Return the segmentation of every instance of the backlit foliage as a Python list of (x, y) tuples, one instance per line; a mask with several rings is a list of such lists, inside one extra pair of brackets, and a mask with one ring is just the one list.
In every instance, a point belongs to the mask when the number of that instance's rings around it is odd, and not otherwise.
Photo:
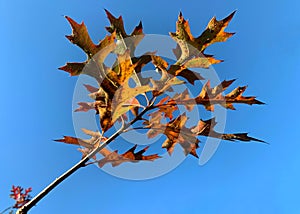
[[(109, 34), (97, 44), (92, 41), (84, 23), (79, 24), (70, 17), (66, 17), (72, 28), (72, 35), (66, 36), (72, 43), (80, 47), (87, 54), (87, 59), (83, 62), (69, 62), (59, 68), (67, 72), (72, 76), (77, 76), (81, 74), (86, 74), (94, 78), (98, 82), (98, 86), (85, 85), (85, 86), (94, 102), (79, 102), (76, 112), (94, 110), (99, 115), (101, 131), (81, 130), (91, 138), (83, 139), (67, 136), (56, 141), (84, 147), (79, 149), (84, 157), (110, 137), (107, 133), (116, 122), (133, 125), (123, 130), (125, 132), (136, 129), (144, 129), (148, 130), (146, 137), (151, 138), (161, 134), (166, 136), (162, 146), (171, 155), (177, 143), (182, 147), (184, 154), (198, 157), (197, 150), (200, 145), (199, 136), (211, 137), (231, 141), (262, 141), (249, 136), (245, 133), (236, 133), (232, 134), (220, 133), (214, 130), (216, 123), (215, 118), (200, 121), (192, 126), (187, 126), (188, 116), (184, 113), (179, 113), (178, 106), (183, 105), (187, 111), (203, 106), (207, 111), (214, 111), (214, 107), (218, 105), (227, 109), (235, 110), (235, 104), (264, 104), (253, 96), (243, 96), (247, 86), (240, 86), (227, 92), (227, 88), (231, 87), (235, 80), (225, 80), (218, 85), (213, 86), (207, 81), (198, 95), (191, 97), (188, 90), (170, 97), (165, 93), (173, 90), (173, 86), (187, 84), (192, 87), (196, 81), (204, 80), (200, 73), (191, 69), (196, 68), (208, 68), (213, 64), (221, 63), (223, 60), (216, 59), (211, 55), (204, 53), (207, 47), (217, 42), (224, 42), (235, 34), (224, 31), (236, 12), (221, 20), (217, 20), (214, 16), (210, 21), (204, 31), (198, 36), (194, 36), (191, 32), (189, 24), (180, 12), (176, 25), (176, 32), (169, 34), (178, 45), (172, 50), (177, 60), (172, 65), (154, 52), (149, 52), (141, 56), (135, 56), (135, 49), (144, 37), (143, 28), (141, 21), (129, 35), (125, 30), (122, 17), (115, 18), (109, 11), (105, 10), (111, 26), (105, 28)], [(148, 147), (142, 148), (136, 152), (137, 144), (123, 154), (104, 148), (98, 152), (104, 157), (100, 159), (94, 156), (94, 161), (101, 167), (108, 163), (117, 166), (124, 162), (152, 161), (161, 157), (157, 154), (144, 155)], [(140, 75), (143, 71), (143, 67), (151, 63), (158, 71), (161, 79), (144, 78)], [(112, 67), (108, 67), (105, 63), (106, 57), (111, 53), (116, 55), (116, 60)], [(129, 85), (132, 79), (136, 83), (134, 88)], [(129, 122), (129, 113), (136, 118)], [(83, 71), (89, 65), (93, 65), (87, 72)], [(133, 123), (142, 121), (138, 127)], [(142, 96), (147, 103), (141, 101)]]

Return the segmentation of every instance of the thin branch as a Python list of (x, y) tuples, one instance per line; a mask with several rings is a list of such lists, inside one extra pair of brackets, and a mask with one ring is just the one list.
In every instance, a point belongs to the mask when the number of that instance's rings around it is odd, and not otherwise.
[(153, 96), (149, 101), (149, 105), (147, 106), (149, 106), (149, 110), (154, 108), (155, 107), (154, 104), (156, 100), (157, 97)]
[(150, 129), (150, 127), (136, 127), (132, 128), (129, 128), (123, 131), (123, 133), (135, 130), (143, 130)]
[(35, 197), (16, 212), (16, 214), (25, 214), (43, 198), (52, 190), (57, 186), (63, 181), (75, 172), (82, 167), (84, 167), (86, 163), (87, 162), (96, 154), (103, 148), (105, 147), (118, 136), (119, 136), (120, 132), (117, 132), (108, 139), (102, 143), (88, 155), (84, 158), (81, 160), (71, 168), (64, 173), (58, 178), (57, 178), (43, 190)]
[(93, 157), (102, 149), (104, 148), (127, 129), (129, 127), (142, 118), (142, 117), (147, 111), (151, 109), (154, 102), (153, 102), (137, 116), (131, 121), (129, 123), (125, 124), (116, 132), (109, 138), (92, 151), (85, 157), (68, 170), (59, 177), (57, 178), (36, 196), (34, 198), (19, 209), (17, 210), (16, 214), (27, 214), (30, 209), (34, 206), (52, 190), (62, 182), (74, 173), (79, 169), (86, 166), (86, 163)]
[(7, 211), (13, 208), (12, 206), (9, 207), (3, 210), (0, 214), (3, 214)]

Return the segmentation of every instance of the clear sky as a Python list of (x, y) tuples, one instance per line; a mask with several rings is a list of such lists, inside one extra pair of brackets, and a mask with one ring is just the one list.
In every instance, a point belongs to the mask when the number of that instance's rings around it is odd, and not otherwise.
[(197, 35), (203, 30), (211, 17), (215, 15), (220, 19), (237, 9), (237, 13), (227, 29), (237, 34), (225, 43), (214, 45), (207, 50), (226, 62), (214, 66), (221, 79), (238, 78), (236, 85), (249, 85), (246, 95), (257, 95), (260, 100), (268, 104), (264, 106), (236, 106), (238, 111), (228, 111), (227, 118), (226, 132), (249, 132), (252, 136), (268, 141), (270, 145), (254, 143), (238, 143), (222, 142), (213, 158), (205, 166), (200, 166), (195, 158), (189, 157), (180, 165), (168, 174), (154, 179), (142, 181), (131, 181), (114, 177), (93, 166), (82, 169), (65, 181), (38, 204), (30, 213), (34, 214), (61, 213), (89, 214), (108, 213), (195, 213), (216, 214), (221, 213), (240, 214), (266, 213), (279, 214), (295, 214), (300, 213), (299, 201), (300, 157), (298, 101), (300, 60), (300, 18), (299, 13), (300, 3), (296, 1), (221, 1), (213, 0), (169, 1), (163, 0), (139, 1), (92, 0), (84, 2), (79, 0), (67, 1), (22, 1), (16, 0), (8, 1), (0, 0), (1, 37), (0, 42), (1, 79), (0, 132), (1, 143), (0, 160), (0, 209), (4, 209), (13, 202), (8, 196), (12, 184), (32, 187), (34, 196), (53, 180), (79, 160), (81, 156), (75, 147), (52, 142), (63, 135), (74, 135), (72, 119), (72, 99), (76, 78), (70, 78), (68, 74), (57, 69), (68, 61), (81, 61), (85, 59), (83, 52), (71, 44), (63, 35), (70, 34), (71, 30), (63, 15), (67, 15), (79, 22), (84, 20), (94, 41), (101, 39), (106, 35), (104, 27), (109, 25), (103, 9), (106, 8), (116, 15), (122, 14), (128, 32), (142, 19), (145, 33), (168, 35), (169, 31), (175, 32), (175, 23), (180, 10), (189, 21), (192, 32)]

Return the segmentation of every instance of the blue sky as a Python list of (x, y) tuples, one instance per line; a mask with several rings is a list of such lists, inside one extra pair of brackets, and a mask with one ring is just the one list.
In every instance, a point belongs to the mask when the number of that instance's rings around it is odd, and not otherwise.
[(188, 4), (181, 1), (152, 0), (151, 4), (144, 1), (100, 1), (91, 0), (86, 3), (77, 0), (71, 1), (0, 1), (1, 36), (0, 43), (0, 53), (2, 80), (0, 87), (1, 95), (0, 116), (1, 136), (0, 169), (1, 174), (0, 191), (0, 209), (5, 208), (13, 202), (7, 197), (12, 184), (33, 187), (34, 196), (54, 179), (80, 159), (80, 154), (74, 147), (53, 142), (52, 139), (59, 138), (63, 135), (74, 135), (72, 120), (72, 98), (76, 79), (57, 69), (68, 61), (81, 61), (85, 59), (84, 54), (76, 47), (70, 44), (64, 36), (71, 33), (69, 25), (62, 15), (67, 15), (79, 22), (84, 20), (94, 41), (101, 39), (106, 35), (104, 28), (108, 23), (103, 8), (106, 8), (116, 15), (122, 14), (128, 32), (142, 19), (145, 33), (168, 35), (170, 31), (174, 32), (176, 19), (180, 9), (189, 20), (192, 32), (197, 35), (203, 30), (211, 17), (215, 15), (220, 19), (237, 9), (237, 13), (227, 28), (237, 34), (226, 42), (214, 45), (207, 50), (226, 62), (214, 66), (221, 79), (238, 78), (236, 85), (249, 85), (246, 94), (255, 95), (268, 105), (251, 107), (238, 105), (236, 111), (228, 111), (226, 131), (231, 132), (249, 131), (251, 135), (269, 142), (270, 146), (254, 143), (238, 143), (222, 142), (217, 152), (205, 166), (199, 166), (195, 158), (189, 157), (173, 171), (156, 179), (141, 181), (132, 181), (113, 177), (93, 166), (80, 170), (65, 181), (38, 204), (30, 213), (127, 213), (132, 212), (155, 213), (204, 213), (208, 214), (223, 213), (238, 214), (259, 213), (290, 214), (299, 213), (300, 174), (298, 109), (299, 73), (300, 45), (299, 41), (300, 31), (299, 1), (244, 1), (234, 2), (211, 0), (200, 1), (192, 0)]

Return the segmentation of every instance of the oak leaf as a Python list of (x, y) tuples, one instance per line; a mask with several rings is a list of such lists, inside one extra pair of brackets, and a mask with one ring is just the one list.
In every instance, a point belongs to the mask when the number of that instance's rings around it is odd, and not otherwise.
[(185, 155), (190, 154), (191, 154), (196, 157), (198, 157), (196, 150), (198, 147), (198, 143), (200, 142), (196, 137), (196, 135), (192, 133), (189, 129), (185, 127), (185, 124), (188, 119), (185, 113), (184, 113), (166, 124), (156, 123), (150, 123), (150, 129), (147, 134), (149, 138), (151, 138), (159, 134), (163, 134), (167, 136), (167, 138), (164, 143), (163, 141), (162, 148), (166, 148), (170, 155), (173, 151), (176, 143), (180, 144), (184, 150)]
[(214, 105), (217, 104), (229, 109), (235, 110), (233, 103), (241, 103), (250, 105), (257, 104), (264, 104), (264, 103), (260, 101), (255, 99), (257, 97), (252, 96), (246, 97), (242, 96), (242, 94), (245, 90), (247, 86), (241, 87), (239, 87), (235, 89), (231, 92), (224, 96), (222, 92), (226, 90), (235, 80), (234, 79), (228, 81), (224, 80), (218, 85), (213, 88), (210, 87), (210, 82), (208, 81), (203, 87), (198, 97), (195, 98), (196, 103), (204, 105), (207, 110), (212, 111), (214, 110)]
[(152, 55), (151, 58), (152, 58), (152, 62), (157, 68), (163, 72), (170, 74), (172, 76), (180, 76), (185, 78), (189, 83), (194, 84), (195, 81), (204, 79), (201, 75), (186, 68), (188, 67), (184, 65), (178, 65), (174, 64), (169, 66), (169, 64), (163, 59), (159, 56)]
[(86, 84), (84, 84), (84, 86), (90, 93), (94, 93), (98, 91), (100, 89), (93, 86)]
[(232, 19), (236, 11), (235, 11), (225, 18), (221, 20), (217, 20), (214, 16), (209, 22), (205, 30), (200, 36), (195, 39), (197, 44), (198, 44), (198, 48), (201, 52), (208, 46), (214, 43), (219, 42), (224, 42), (229, 38), (235, 34), (236, 33), (229, 33), (224, 31), (227, 26)]
[[(96, 132), (89, 130), (83, 128), (82, 131), (86, 134), (90, 136), (90, 138), (88, 139), (83, 139), (70, 136), (65, 136), (61, 139), (57, 139), (53, 141), (60, 142), (62, 142), (68, 144), (80, 146), (84, 147), (78, 150), (83, 154), (83, 157), (88, 154), (95, 148), (100, 145), (99, 144), (99, 143), (104, 141), (107, 139), (99, 132), (100, 131)], [(105, 156), (106, 155), (110, 153), (110, 152), (107, 148), (103, 148), (103, 149), (99, 151), (99, 153)], [(96, 157), (92, 157), (95, 159), (96, 159)]]
[(177, 96), (173, 98), (176, 102), (177, 105), (184, 105), (188, 109), (192, 108), (196, 104), (203, 105), (207, 110), (212, 111), (214, 110), (214, 105), (220, 105), (225, 108), (235, 110), (233, 104), (236, 103), (246, 104), (251, 105), (256, 104), (260, 105), (265, 103), (258, 100), (253, 96), (244, 96), (242, 95), (246, 88), (246, 86), (242, 87), (238, 87), (226, 95), (223, 95), (223, 92), (236, 80), (225, 80), (216, 86), (212, 88), (210, 85), (210, 81), (207, 81), (205, 85), (203, 86), (201, 91), (197, 97), (191, 99), (187, 93), (185, 97), (181, 96)]
[(213, 119), (204, 120), (200, 120), (197, 125), (191, 128), (192, 133), (198, 135), (210, 137), (222, 139), (224, 140), (235, 141), (237, 140), (242, 141), (248, 142), (249, 141), (255, 141), (265, 143), (263, 140), (261, 140), (251, 137), (249, 137), (247, 133), (243, 133), (227, 134), (216, 132), (214, 129), (217, 123), (216, 124), (215, 118), (211, 118)]
[[(115, 40), (116, 34), (114, 33), (105, 37), (99, 44), (94, 44), (89, 35), (86, 27), (84, 23), (79, 24), (69, 17), (67, 15), (66, 18), (69, 22), (72, 28), (72, 35), (65, 36), (73, 43), (78, 46), (87, 54), (88, 58), (85, 62), (77, 63), (79, 62), (74, 62), (68, 63), (64, 66), (60, 67), (59, 69), (69, 72), (71, 76), (76, 76), (82, 73), (84, 67), (91, 61), (92, 57), (96, 55), (95, 59), (99, 64), (103, 63), (108, 54), (113, 51), (116, 47)], [(86, 74), (94, 76), (90, 71)], [(101, 70), (97, 72), (102, 72)]]
[(148, 146), (141, 150), (137, 152), (135, 152), (136, 147), (137, 148), (137, 144), (130, 149), (124, 153), (119, 155), (117, 150), (112, 152), (104, 157), (104, 158), (98, 161), (98, 165), (100, 168), (104, 166), (105, 164), (110, 163), (111, 163), (113, 167), (117, 166), (125, 162), (138, 162), (142, 160), (143, 161), (153, 161), (159, 158), (162, 158), (157, 154), (147, 155), (145, 156), (143, 155), (149, 147), (150, 146)]
[(164, 113), (164, 117), (167, 118), (169, 118), (171, 121), (173, 118), (173, 112), (179, 109), (178, 108), (175, 104), (174, 106), (174, 100), (170, 99), (169, 95), (168, 97), (167, 95), (166, 97), (160, 100), (160, 102), (159, 102), (155, 105), (155, 109), (156, 108), (160, 109), (157, 111), (160, 112)]
[(115, 48), (115, 53), (119, 54), (123, 54), (128, 48), (130, 51), (130, 56), (132, 57), (134, 56), (134, 52), (136, 47), (144, 37), (142, 22), (139, 22), (139, 23), (135, 28), (131, 34), (129, 36), (125, 31), (122, 16), (120, 16), (117, 18), (112, 15), (109, 11), (105, 9), (108, 18), (111, 25), (108, 27), (106, 27), (107, 31), (111, 33), (116, 32), (116, 39), (118, 40), (116, 50)]
[(203, 53), (206, 47), (216, 42), (224, 42), (235, 33), (231, 33), (223, 32), (228, 25), (234, 15), (235, 11), (227, 17), (222, 20), (218, 21), (214, 16), (209, 23), (204, 32), (198, 37), (194, 37), (191, 32), (189, 24), (187, 20), (185, 20), (181, 12), (179, 13), (178, 19), (176, 23), (176, 33), (170, 33), (170, 35), (177, 43), (177, 47), (173, 51), (178, 60), (177, 60), (176, 64), (180, 65), (188, 60), (191, 60), (191, 58), (196, 57), (197, 59), (197, 64), (195, 61), (187, 63), (187, 65), (200, 66), (198, 67), (204, 66), (204, 68), (209, 66), (209, 62), (212, 64), (222, 62), (219, 60), (215, 60), (211, 55), (205, 63), (205, 54)]
[(129, 86), (129, 82), (130, 78), (128, 78), (124, 83), (115, 93), (115, 95), (112, 104), (112, 121), (110, 122), (114, 123), (119, 117), (125, 113), (130, 109), (137, 106), (135, 105), (140, 103), (135, 99), (134, 98), (139, 95), (149, 91), (152, 91), (153, 89), (150, 85), (138, 86), (132, 88)]

